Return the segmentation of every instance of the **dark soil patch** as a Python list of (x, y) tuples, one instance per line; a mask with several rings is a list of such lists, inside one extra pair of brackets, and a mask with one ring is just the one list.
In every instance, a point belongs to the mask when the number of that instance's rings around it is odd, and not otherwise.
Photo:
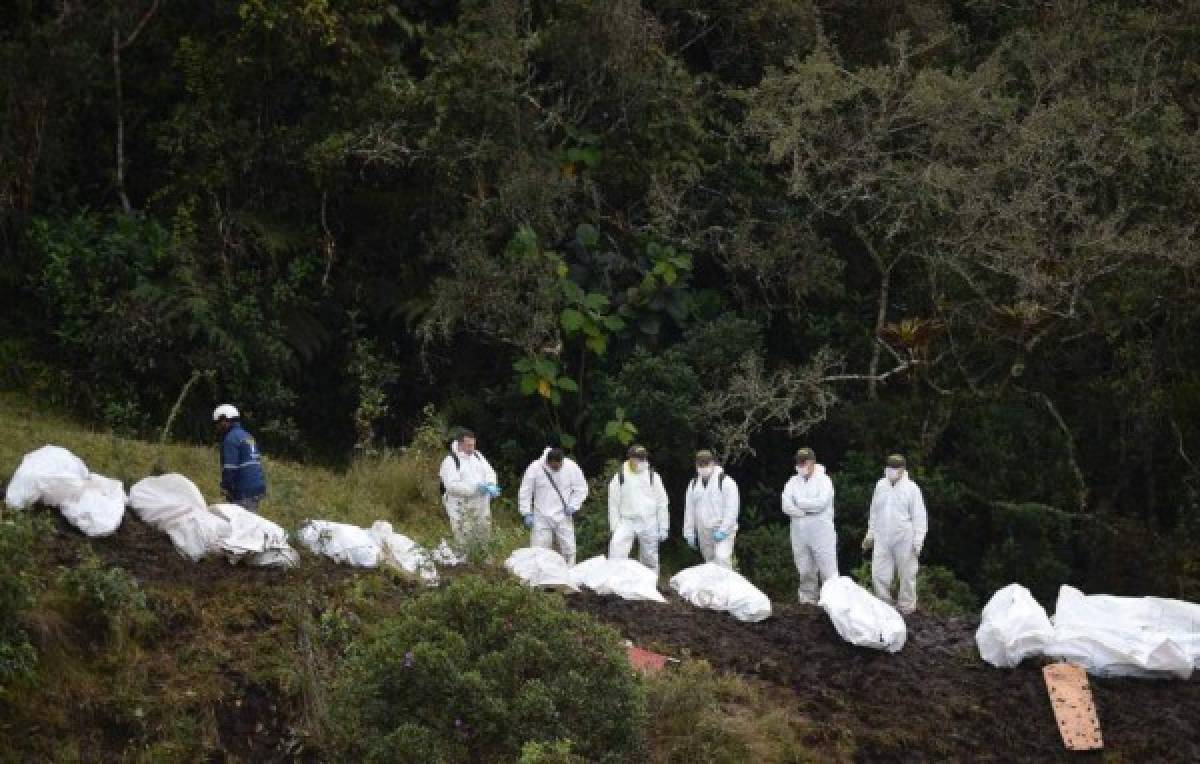
[(298, 744), (289, 734), (288, 722), (283, 709), (279, 705), (279, 694), (244, 678), (232, 677), (234, 688), (216, 708), (215, 713), (221, 744), (224, 752), (244, 761), (279, 761), (288, 758), (297, 751)]
[(54, 512), (56, 542), (51, 553), (53, 564), (69, 567), (77, 565), (84, 554), (94, 554), (107, 564), (123, 568), (145, 583), (186, 585), (201, 595), (215, 593), (232, 584), (251, 579), (257, 587), (294, 586), (299, 582), (310, 582), (320, 585), (335, 584), (355, 575), (356, 570), (319, 557), (305, 555), (300, 566), (294, 569), (265, 568), (242, 564), (235, 566), (216, 556), (194, 562), (184, 557), (175, 550), (167, 535), (140, 521), (133, 512), (128, 511), (116, 534), (108, 537), (89, 539)]
[[(931, 760), (1014, 761), (1068, 759), (1055, 725), (1039, 665), (1029, 662), (1014, 670), (995, 669), (980, 661), (974, 641), (975, 620), (918, 615), (908, 618), (908, 643), (896, 655), (850, 646), (839, 637), (824, 612), (813, 606), (777, 605), (774, 617), (757, 624), (742, 624), (725, 614), (697, 609), (673, 597), (668, 605), (629, 602), (585, 593), (568, 598), (568, 606), (606, 621), (640, 646), (676, 656), (707, 660), (714, 667), (791, 689), (798, 709), (815, 722), (851, 732), (858, 761), (924, 761)], [(1200, 681), (1091, 680), (1108, 754), (1132, 761), (1200, 761)]]

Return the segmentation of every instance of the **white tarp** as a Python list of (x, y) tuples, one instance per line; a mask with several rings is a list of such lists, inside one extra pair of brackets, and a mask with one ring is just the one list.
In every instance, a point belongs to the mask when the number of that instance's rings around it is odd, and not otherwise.
[(210, 506), (209, 511), (227, 521), (230, 526), (230, 533), (220, 541), (220, 546), (231, 563), (245, 561), (252, 565), (266, 567), (292, 567), (299, 563), (298, 553), (289, 545), (287, 532), (275, 523), (238, 505), (221, 503)]
[(574, 592), (579, 590), (572, 582), (570, 570), (564, 558), (555, 550), (539, 547), (529, 547), (515, 550), (504, 563), (504, 567), (531, 587), (550, 588)]
[(67, 520), (89, 537), (99, 537), (111, 535), (117, 531), (123, 519), (127, 497), (123, 486), (120, 481), (92, 473), (83, 483), (81, 492), (73, 499), (67, 501), (60, 506), (60, 511)]
[(1024, 586), (1013, 583), (995, 593), (984, 608), (980, 625), (976, 633), (976, 642), (982, 659), (993, 666), (1004, 668), (1015, 667), (1028, 657), (1040, 655), (1055, 638), (1054, 628), (1044, 609)]
[(390, 523), (383, 521), (376, 521), (368, 531), (380, 548), (382, 562), (414, 575), (419, 575), (423, 582), (435, 587), (440, 579), (432, 558), (427, 550), (405, 535), (394, 532)]
[(309, 522), (300, 530), (298, 535), (301, 542), (312, 552), (326, 556), (338, 563), (361, 567), (373, 568), (379, 565), (382, 550), (368, 530), (352, 525), (330, 521), (314, 520)]
[(130, 489), (129, 505), (143, 521), (168, 535), (178, 552), (193, 561), (222, 551), (221, 542), (231, 534), (231, 525), (228, 520), (208, 510), (204, 498), (192, 481), (180, 474), (172, 473), (141, 480)]
[(1090, 673), (1100, 676), (1122, 676), (1146, 678), (1189, 678), (1200, 659), (1200, 605), (1180, 601), (1149, 597), (1137, 598), (1102, 595), (1086, 596), (1072, 587), (1061, 586), (1054, 616), (1055, 641), (1044, 650), (1047, 655), (1081, 665)]
[(27, 509), (39, 501), (57, 508), (67, 501), (77, 498), (89, 473), (85, 463), (69, 451), (60, 447), (48, 445), (25, 455), (21, 463), (10, 480), (6, 492), (6, 504), (12, 509)]
[(728, 612), (741, 621), (757, 622), (771, 616), (771, 607), (769, 599), (746, 579), (734, 571), (710, 562), (683, 570), (669, 580), (670, 587), (695, 606)]
[(635, 560), (627, 558), (610, 560), (603, 556), (597, 556), (575, 565), (570, 571), (571, 581), (578, 587), (583, 587), (602, 595), (614, 595), (626, 600), (637, 601), (651, 601), (665, 603), (666, 599), (657, 588), (658, 573)]
[(839, 635), (848, 642), (858, 646), (884, 650), (893, 653), (900, 651), (905, 644), (907, 632), (904, 620), (894, 608), (880, 600), (847, 576), (841, 576), (825, 582), (821, 588), (819, 604), (827, 613)]
[(451, 567), (460, 565), (466, 562), (465, 557), (461, 554), (453, 549), (447, 540), (444, 537), (432, 553), (433, 560), (439, 565), (447, 566)]
[(59, 509), (67, 520), (88, 536), (95, 537), (110, 535), (119, 527), (124, 515), (125, 497), (123, 485), (118, 481), (98, 475), (90, 474), (85, 463), (69, 451), (57, 446), (47, 445), (26, 455), (10, 480), (6, 491), (5, 504), (14, 509), (27, 509), (38, 502)]

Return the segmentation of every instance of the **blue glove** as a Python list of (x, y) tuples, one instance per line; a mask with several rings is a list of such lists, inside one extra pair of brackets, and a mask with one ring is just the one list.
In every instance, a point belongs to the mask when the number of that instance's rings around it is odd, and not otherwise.
[(716, 530), (713, 535), (714, 541), (719, 542), (726, 540), (730, 536), (725, 532), (720, 530)]
[(688, 546), (693, 550), (697, 548), (697, 540), (693, 537), (686, 537), (685, 540)]
[(532, 529), (534, 522), (534, 518), (532, 514), (523, 515), (523, 521), (526, 527)]
[(501, 493), (501, 488), (497, 484), (493, 483), (486, 483), (485, 486), (485, 490), (488, 496), (492, 498), (498, 497)]
[(477, 484), (476, 492), (481, 496), (485, 496), (490, 494), (488, 484), (484, 483)]

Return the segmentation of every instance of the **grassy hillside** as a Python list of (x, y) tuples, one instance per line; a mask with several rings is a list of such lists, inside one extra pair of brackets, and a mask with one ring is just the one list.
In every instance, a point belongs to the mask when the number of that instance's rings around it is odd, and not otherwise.
[[(308, 519), (334, 520), (367, 526), (379, 519), (391, 521), (398, 530), (425, 542), (435, 542), (450, 531), (439, 501), (437, 470), (444, 452), (433, 426), (422, 429), (413, 445), (401, 452), (359, 463), (344, 473), (272, 459), (269, 453), (264, 456), (269, 482), (269, 497), (261, 512), (292, 532)], [(0, 394), (0, 423), (7, 435), (0, 444), (0, 468), (5, 478), (13, 473), (24, 454), (47, 443), (65, 447), (84, 460), (92, 471), (119, 479), (128, 487), (145, 476), (165, 472), (178, 472), (192, 479), (210, 502), (219, 501), (219, 458), (216, 444), (210, 447), (139, 441), (86, 429), (63, 417), (39, 410), (25, 398)], [(509, 501), (501, 500), (495, 513), (498, 527), (504, 532), (520, 525)]]
[[(236, 567), (216, 558), (192, 564), (176, 554), (166, 537), (129, 515), (114, 537), (89, 540), (45, 508), (0, 514), (0, 761), (361, 761), (368, 750), (382, 761), (512, 761), (543, 764), (597, 760), (577, 753), (608, 750), (609, 738), (588, 740), (588, 727), (569, 720), (620, 717), (617, 761), (687, 762), (913, 760), (1053, 760), (1064, 755), (1036, 660), (1006, 672), (981, 663), (974, 644), (975, 616), (945, 618), (926, 611), (908, 619), (909, 644), (896, 656), (853, 647), (840, 639), (820, 609), (777, 602), (769, 620), (748, 625), (670, 598), (668, 604), (634, 603), (587, 594), (564, 596), (516, 587), (495, 562), (526, 539), (510, 508), (498, 509), (502, 530), (490, 556), (445, 573), (443, 586), (431, 591), (392, 570), (353, 570), (304, 553), (300, 567), (283, 571)], [(368, 523), (383, 517), (426, 542), (445, 535), (433, 470), (441, 451), (435, 426), (423, 429), (410, 449), (357, 466), (345, 474), (275, 461), (269, 467), (275, 493), (265, 512), (292, 529), (308, 516)], [(46, 443), (63, 444), (100, 472), (130, 481), (159, 470), (178, 470), (193, 477), (210, 498), (216, 490), (215, 449), (135, 442), (83, 429), (13, 398), (0, 398), (1, 467), (11, 471), (24, 453)], [(1109, 756), (1119, 760), (1195, 760), (1200, 752), (1194, 721), (1200, 710), (1200, 681), (1092, 680)], [(682, 667), (653, 679), (621, 680), (620, 639), (683, 658)], [(487, 657), (471, 665), (472, 644), (492, 641)], [(36, 659), (18, 670), (24, 642)], [(465, 721), (450, 706), (475, 708)], [(538, 676), (539, 665), (563, 667)], [(512, 695), (497, 694), (507, 680)]]
[[(337, 712), (338, 678), (352, 646), (378, 632), (389, 619), (404, 614), (424, 589), (391, 570), (351, 570), (305, 553), (298, 569), (282, 571), (235, 567), (215, 558), (192, 564), (175, 553), (167, 538), (129, 515), (113, 538), (86, 539), (51, 510), (0, 513), (0, 580), (18, 583), (29, 595), (20, 612), (0, 612), (0, 660), (6, 640), (23, 633), (37, 656), (29, 674), (0, 681), (0, 761), (52, 761), (343, 760), (347, 731)], [(688, 661), (685, 673), (638, 683), (649, 712), (638, 723), (650, 742), (644, 756), (657, 761), (720, 760), (796, 761), (811, 758), (803, 738), (811, 729), (768, 685), (714, 672), (705, 663)], [(346, 473), (271, 460), (268, 466), (272, 495), (263, 513), (292, 530), (311, 517), (367, 524), (381, 518), (428, 544), (449, 533), (437, 499), (436, 464), (441, 457), (438, 434), (426, 427), (406, 451), (357, 465)], [(0, 467), (6, 480), (27, 452), (48, 443), (70, 448), (95, 471), (130, 483), (158, 471), (178, 471), (192, 478), (211, 501), (217, 494), (216, 448), (140, 442), (86, 429), (14, 397), (0, 396), (0, 425), (9, 435), (0, 442)], [(501, 582), (507, 575), (494, 563), (527, 539), (510, 506), (501, 503), (491, 560), (444, 572), (452, 579)], [(563, 748), (531, 749), (526, 761), (575, 761)]]

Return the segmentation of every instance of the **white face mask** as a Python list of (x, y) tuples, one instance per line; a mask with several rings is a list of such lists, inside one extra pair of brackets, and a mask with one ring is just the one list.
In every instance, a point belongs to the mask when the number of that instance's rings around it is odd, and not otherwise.
[(885, 475), (888, 480), (894, 482), (899, 480), (903, 473), (903, 468), (897, 468), (889, 467), (885, 469)]
[(631, 461), (631, 468), (634, 473), (639, 473), (643, 472), (646, 468), (646, 462), (641, 460), (635, 459)]
[(797, 465), (795, 469), (798, 475), (802, 477), (808, 477), (810, 464), (804, 464), (802, 465)]
[(711, 466), (703, 466), (697, 468), (698, 473), (701, 478), (706, 478), (710, 477), (713, 473), (715, 467)]

